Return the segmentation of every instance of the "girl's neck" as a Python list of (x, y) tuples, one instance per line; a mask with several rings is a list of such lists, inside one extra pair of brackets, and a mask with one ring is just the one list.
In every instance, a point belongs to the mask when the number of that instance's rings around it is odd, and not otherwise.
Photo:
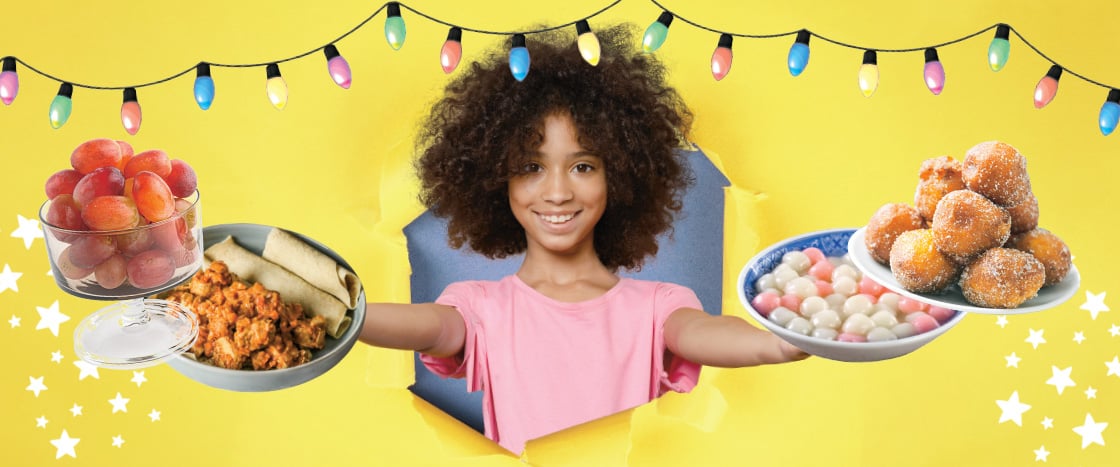
[(601, 263), (593, 250), (589, 253), (582, 253), (568, 256), (534, 252), (531, 248), (526, 254), (525, 259), (517, 273), (518, 278), (528, 285), (544, 295), (559, 301), (576, 302), (595, 298), (607, 292), (618, 282), (619, 278)]

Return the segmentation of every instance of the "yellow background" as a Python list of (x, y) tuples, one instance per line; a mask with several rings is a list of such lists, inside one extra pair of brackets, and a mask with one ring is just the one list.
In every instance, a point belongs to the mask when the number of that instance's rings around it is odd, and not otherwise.
[[(75, 90), (73, 116), (60, 131), (48, 125), (47, 108), (59, 84), (20, 67), (21, 91), (14, 104), (0, 108), (0, 262), (21, 273), (17, 290), (0, 292), (0, 318), (19, 317), (21, 326), (0, 325), (0, 465), (516, 465), (520, 462), (408, 392), (409, 353), (356, 347), (336, 369), (302, 386), (272, 393), (233, 393), (202, 386), (163, 366), (148, 368), (142, 387), (129, 382), (133, 373), (106, 370), (78, 381), (71, 338), (75, 324), (102, 304), (63, 294), (49, 276), (41, 238), (28, 249), (15, 237), (18, 215), (35, 218), (46, 176), (67, 166), (71, 149), (95, 136), (126, 140), (139, 150), (159, 148), (192, 164), (199, 174), (205, 225), (251, 221), (299, 231), (335, 249), (357, 269), (371, 301), (407, 301), (408, 268), (399, 229), (419, 211), (409, 167), (412, 128), (447, 80), (436, 61), (447, 28), (404, 10), (409, 35), (402, 50), (391, 51), (383, 36), (384, 12), (336, 44), (353, 69), (353, 88), (344, 90), (331, 83), (319, 48), (354, 27), (381, 5), (370, 1), (299, 2), (295, 1), (69, 2), (6, 2), (0, 33), (0, 56), (12, 55), (62, 79), (100, 86), (132, 85), (165, 78), (198, 62), (261, 63), (315, 51), (280, 66), (291, 92), (287, 108), (277, 112), (265, 98), (265, 68), (212, 68), (217, 95), (210, 111), (200, 111), (191, 98), (194, 73), (138, 90), (144, 118), (139, 135), (129, 136), (120, 125), (121, 91)], [(659, 54), (672, 68), (672, 79), (696, 113), (696, 142), (715, 156), (734, 186), (728, 215), (724, 313), (744, 315), (733, 290), (738, 271), (759, 247), (811, 230), (862, 225), (882, 203), (911, 201), (920, 161), (939, 155), (961, 156), (974, 144), (995, 138), (1013, 144), (1027, 157), (1043, 225), (1068, 241), (1082, 275), (1082, 288), (1068, 303), (1044, 312), (1012, 316), (1002, 329), (991, 315), (971, 315), (950, 332), (912, 355), (877, 363), (852, 364), (815, 359), (787, 366), (706, 371), (698, 390), (529, 444), (526, 460), (543, 465), (1035, 465), (1035, 450), (1045, 445), (1049, 464), (1101, 466), (1120, 457), (1120, 377), (1106, 375), (1104, 363), (1120, 352), (1120, 338), (1107, 333), (1120, 319), (1113, 310), (1095, 318), (1080, 308), (1088, 293), (1105, 293), (1116, 285), (1114, 244), (1120, 136), (1102, 137), (1095, 122), (1107, 90), (1065, 73), (1056, 100), (1041, 111), (1031, 105), (1033, 87), (1051, 64), (1012, 35), (1008, 67), (993, 74), (985, 61), (992, 32), (938, 50), (947, 74), (945, 91), (936, 97), (922, 85), (922, 53), (879, 53), (881, 85), (870, 100), (859, 94), (856, 78), (862, 52), (813, 38), (809, 66), (799, 78), (790, 77), (784, 61), (793, 37), (735, 40), (735, 64), (723, 82), (713, 81), (708, 64), (718, 36), (677, 20)], [(680, 16), (715, 29), (754, 34), (780, 33), (805, 28), (836, 40), (874, 48), (922, 47), (961, 37), (1002, 21), (1010, 24), (1050, 58), (1085, 76), (1120, 87), (1120, 43), (1115, 38), (1120, 2), (1035, 2), (950, 0), (921, 4), (883, 0), (837, 2), (791, 0), (783, 2), (664, 2)], [(406, 4), (451, 23), (501, 32), (572, 21), (598, 10), (608, 2), (414, 1)], [(661, 11), (649, 1), (627, 0), (590, 22), (633, 21), (643, 30)], [(36, 328), (38, 312), (56, 300), (70, 318), (57, 337)], [(1111, 425), (1102, 433), (1106, 444), (1085, 447), (1073, 430), (1088, 414)], [(1020, 426), (999, 420), (997, 402), (1015, 392), (1030, 406)], [(1060, 395), (1046, 382), (1053, 366), (1071, 368), (1076, 385)], [(464, 33), (464, 63), (502, 38)], [(79, 440), (76, 458), (55, 459), (54, 440), (65, 430)], [(108, 401), (118, 392), (131, 400), (125, 413), (111, 413)], [(25, 389), (29, 377), (43, 376), (48, 389), (37, 397)], [(1030, 330), (1044, 329), (1046, 343), (1035, 349), (1024, 341)], [(1015, 351), (1023, 361), (1009, 369), (1003, 357)], [(78, 418), (67, 411), (74, 402), (86, 408)], [(66, 359), (53, 364), (49, 354), (60, 349)], [(153, 408), (163, 413), (157, 423), (146, 416)], [(50, 420), (45, 429), (34, 426), (40, 415)], [(110, 444), (117, 434), (126, 440), (120, 449)]]

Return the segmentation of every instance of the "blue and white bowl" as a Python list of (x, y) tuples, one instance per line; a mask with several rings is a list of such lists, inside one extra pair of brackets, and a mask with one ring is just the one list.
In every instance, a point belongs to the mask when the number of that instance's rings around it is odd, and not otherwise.
[(877, 342), (844, 342), (821, 339), (791, 331), (766, 318), (752, 306), (752, 300), (757, 293), (754, 285), (762, 275), (770, 272), (782, 262), (782, 256), (791, 251), (800, 251), (810, 247), (816, 247), (829, 257), (840, 257), (848, 253), (848, 241), (856, 229), (847, 228), (812, 232), (787, 239), (770, 246), (759, 253), (746, 264), (739, 275), (737, 285), (740, 301), (754, 320), (776, 335), (809, 354), (833, 360), (852, 362), (864, 362), (884, 360), (905, 355), (927, 344), (946, 332), (962, 320), (967, 313), (958, 311), (947, 321), (931, 331), (891, 341)]

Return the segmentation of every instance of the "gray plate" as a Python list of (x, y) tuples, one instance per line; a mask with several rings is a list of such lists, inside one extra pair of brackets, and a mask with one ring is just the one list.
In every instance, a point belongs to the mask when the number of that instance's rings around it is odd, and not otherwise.
[[(330, 370), (350, 351), (357, 339), (365, 317), (366, 299), (363, 287), (358, 297), (356, 308), (349, 311), (352, 321), (349, 327), (338, 340), (327, 336), (324, 348), (314, 352), (310, 362), (291, 368), (259, 371), (226, 369), (199, 362), (188, 356), (180, 355), (168, 360), (168, 365), (188, 378), (213, 387), (232, 391), (255, 392), (278, 390), (302, 384)], [(262, 253), (268, 233), (274, 227), (254, 224), (222, 224), (203, 228), (204, 244), (206, 248), (231, 236), (243, 247), (259, 255)], [(314, 240), (295, 232), (289, 232), (330, 257), (344, 267), (353, 271), (349, 264), (333, 251)]]

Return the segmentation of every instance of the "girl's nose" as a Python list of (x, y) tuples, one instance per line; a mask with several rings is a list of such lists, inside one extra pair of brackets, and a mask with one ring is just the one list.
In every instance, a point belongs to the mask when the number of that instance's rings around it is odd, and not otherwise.
[(572, 199), (574, 194), (571, 187), (570, 181), (563, 171), (554, 171), (546, 177), (542, 191), (542, 198), (546, 201), (559, 204)]

